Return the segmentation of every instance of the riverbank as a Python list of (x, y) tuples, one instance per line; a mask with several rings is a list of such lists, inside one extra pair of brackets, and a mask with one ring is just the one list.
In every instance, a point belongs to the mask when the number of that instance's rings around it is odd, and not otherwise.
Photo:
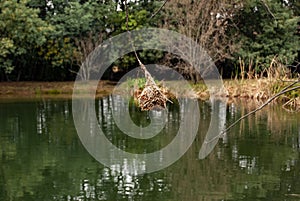
[[(289, 111), (293, 111), (300, 112), (300, 83), (299, 81), (291, 87), (291, 84), (296, 82), (296, 80), (283, 80), (262, 78), (260, 79), (252, 79), (236, 80), (238, 79), (230, 80), (224, 80), (224, 86), (228, 93), (227, 96), (230, 100), (234, 99), (238, 99), (256, 102), (258, 106), (265, 102), (269, 99), (276, 96), (272, 102), (276, 102), (281, 103), (283, 108)], [(194, 86), (197, 93), (199, 97), (209, 97), (209, 94), (206, 88), (198, 84), (194, 85)], [(298, 89), (287, 92), (282, 94), (278, 96), (275, 95), (279, 93), (284, 89), (287, 89), (288, 86), (289, 90), (292, 87), (298, 87)]]
[[(71, 98), (72, 96), (74, 82), (0, 82), (0, 98), (37, 98), (41, 97), (58, 98)], [(224, 80), (224, 86), (228, 92), (227, 97), (231, 99), (245, 99), (258, 101), (262, 101), (266, 100), (290, 84), (291, 80), (289, 82), (277, 80), (263, 79), (247, 79), (245, 80)], [(287, 106), (291, 106), (300, 108), (300, 89), (284, 94), (276, 99)], [(97, 85), (96, 93), (98, 98), (99, 97), (110, 95), (117, 82), (105, 81), (100, 81)], [(209, 93), (204, 83), (199, 83), (191, 85), (194, 90), (198, 99), (209, 99)], [(82, 90), (93, 91), (96, 90), (88, 87), (91, 85), (88, 85)]]
[[(0, 82), (0, 98), (37, 98), (41, 97), (58, 98), (72, 98), (74, 82), (68, 82)], [(97, 85), (97, 96), (105, 96), (110, 94), (114, 87), (116, 83), (109, 81), (100, 81)], [(83, 90), (92, 90), (92, 88), (86, 88)]]

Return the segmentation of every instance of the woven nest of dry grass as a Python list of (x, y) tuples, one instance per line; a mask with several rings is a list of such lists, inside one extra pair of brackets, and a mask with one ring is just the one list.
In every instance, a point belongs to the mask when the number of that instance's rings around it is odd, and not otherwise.
[(140, 95), (137, 96), (139, 107), (140, 107), (142, 111), (146, 111), (155, 109), (158, 110), (165, 109), (167, 101), (171, 102), (164, 93), (157, 85), (151, 75), (146, 69), (144, 65), (141, 65), (141, 67), (144, 71), (146, 80), (146, 82), (145, 86)]
[(167, 108), (166, 107), (166, 103), (168, 100), (161, 90), (157, 86), (153, 85), (150, 85), (146, 86), (138, 97), (138, 104), (142, 111), (146, 111), (154, 109), (158, 109), (158, 110)]

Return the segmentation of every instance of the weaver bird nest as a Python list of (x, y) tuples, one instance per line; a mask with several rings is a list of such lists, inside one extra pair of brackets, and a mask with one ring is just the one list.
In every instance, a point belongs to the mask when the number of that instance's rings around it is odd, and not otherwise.
[(147, 87), (146, 85), (142, 92), (138, 97), (138, 100), (139, 106), (143, 112), (144, 111), (155, 109), (165, 109), (166, 107), (166, 102), (169, 101), (167, 98), (160, 89), (160, 88), (154, 85), (148, 85)]
[(157, 85), (151, 75), (147, 70), (143, 64), (141, 64), (141, 68), (142, 68), (145, 74), (146, 82), (145, 86), (140, 95), (137, 96), (139, 107), (140, 107), (142, 111), (146, 111), (154, 109), (160, 110), (164, 108), (165, 110), (167, 101), (171, 102), (164, 93)]

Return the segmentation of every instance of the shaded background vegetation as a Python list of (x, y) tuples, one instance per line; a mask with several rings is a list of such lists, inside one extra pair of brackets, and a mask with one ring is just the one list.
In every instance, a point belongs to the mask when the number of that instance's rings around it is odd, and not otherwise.
[[(192, 38), (205, 48), (216, 63), (224, 77), (264, 75), (265, 69), (273, 66), (276, 59), (276, 67), (283, 65), (289, 67), (293, 73), (299, 66), (300, 4), (299, 0), (219, 0), (200, 1), (184, 0), (170, 0), (155, 17), (150, 18), (163, 3), (163, 1), (136, 0), (128, 2), (129, 14), (129, 29), (138, 29), (144, 27), (158, 27), (177, 31)], [(74, 80), (79, 67), (91, 51), (104, 40), (108, 38), (126, 31), (126, 18), (124, 2), (115, 0), (0, 0), (0, 81), (7, 81), (34, 80), (57, 81)], [(189, 78), (194, 79), (192, 68), (186, 68), (185, 63), (175, 62), (168, 55), (155, 52), (145, 52), (140, 55), (144, 63), (161, 63), (168, 64), (172, 63), (174, 68), (183, 73), (187, 72)], [(115, 63), (124, 73), (137, 65), (134, 55), (128, 54)], [(118, 79), (111, 70), (103, 77), (107, 79)]]

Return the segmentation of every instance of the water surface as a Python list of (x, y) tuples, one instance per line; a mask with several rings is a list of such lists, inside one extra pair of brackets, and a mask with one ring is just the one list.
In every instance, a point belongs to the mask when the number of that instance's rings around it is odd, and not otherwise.
[[(184, 155), (176, 162), (170, 166), (157, 172), (139, 175), (128, 174), (126, 162), (121, 166), (106, 167), (102, 165), (91, 156), (83, 146), (76, 132), (73, 121), (71, 100), (62, 100), (45, 99), (41, 100), (1, 100), (0, 105), (0, 200), (50, 200), (143, 200), (147, 201), (164, 200), (188, 201), (193, 200), (300, 200), (300, 164), (299, 160), (300, 134), (300, 114), (287, 112), (278, 105), (271, 105), (240, 123), (219, 140), (210, 154), (204, 159), (199, 159), (199, 151), (204, 140), (211, 120), (210, 115), (214, 107), (209, 102), (199, 101), (200, 115), (200, 122), (197, 136), (192, 145)], [(181, 111), (177, 105), (169, 105), (166, 125), (162, 133), (148, 140), (133, 139), (123, 134), (116, 126), (111, 114), (112, 102), (114, 97), (108, 96), (96, 101), (95, 107), (98, 119), (108, 139), (114, 144), (124, 150), (135, 153), (146, 153), (161, 149), (169, 144), (176, 135), (180, 123)], [(238, 103), (232, 102), (227, 105), (225, 114), (219, 113), (220, 121), (229, 124), (250, 110), (255, 108), (254, 104)], [(141, 112), (131, 105), (130, 112), (133, 121), (138, 125), (145, 127), (150, 123), (147, 112)]]

